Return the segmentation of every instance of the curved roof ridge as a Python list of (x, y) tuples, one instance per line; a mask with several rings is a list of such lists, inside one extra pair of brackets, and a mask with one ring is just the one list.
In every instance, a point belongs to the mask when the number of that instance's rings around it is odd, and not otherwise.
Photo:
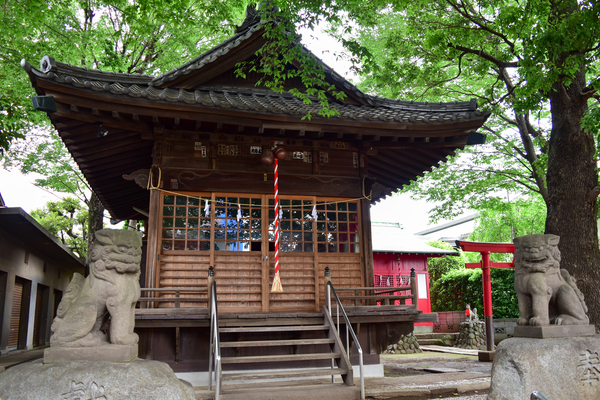
[(174, 68), (172, 70), (153, 78), (148, 85), (157, 86), (173, 80), (183, 74), (187, 74), (193, 71), (201, 68), (205, 65), (214, 61), (233, 48), (237, 47), (256, 32), (262, 28), (262, 20), (254, 17), (253, 21), (245, 26), (246, 21), (242, 25), (243, 29), (238, 28), (233, 36), (208, 50), (193, 59), (188, 61), (182, 65)]

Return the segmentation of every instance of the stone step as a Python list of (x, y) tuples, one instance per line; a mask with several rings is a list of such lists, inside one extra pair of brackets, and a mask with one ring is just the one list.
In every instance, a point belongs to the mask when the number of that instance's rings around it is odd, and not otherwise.
[(254, 371), (229, 373), (224, 372), (222, 375), (222, 381), (239, 381), (246, 380), (269, 379), (276, 379), (296, 377), (312, 377), (323, 376), (342, 375), (347, 373), (347, 370), (340, 368), (305, 368), (307, 369), (293, 370), (262, 371), (258, 372)]
[(293, 382), (287, 382), (282, 384), (269, 383), (257, 385), (251, 387), (247, 385), (238, 385), (244, 387), (239, 389), (228, 386), (223, 388), (223, 392), (220, 396), (220, 400), (279, 400), (283, 399), (290, 400), (330, 400), (334, 399), (355, 400), (360, 399), (360, 388), (358, 385), (352, 386), (347, 386), (343, 384), (336, 384), (317, 382), (309, 386), (305, 383), (301, 384)]
[(458, 333), (428, 333), (424, 334), (420, 333), (415, 335), (420, 346), (434, 345), (449, 346), (454, 345), (458, 337)]
[(261, 347), (284, 346), (307, 345), (334, 344), (336, 340), (327, 338), (321, 339), (303, 339), (281, 340), (248, 341), (225, 342), (221, 342), (221, 348), (230, 347), (236, 348), (237, 347)]
[(226, 357), (222, 357), (222, 364), (252, 363), (279, 362), (290, 362), (314, 360), (337, 359), (341, 357), (341, 353), (315, 353), (311, 354), (294, 354), (278, 355), (256, 356)]
[(445, 339), (449, 337), (453, 337), (454, 338), (458, 337), (458, 333), (418, 333), (414, 335), (421, 344), (421, 340), (426, 339)]
[(417, 341), (420, 346), (427, 345), (435, 345), (439, 344), (439, 340), (437, 339), (417, 339)]
[(220, 327), (219, 330), (220, 333), (250, 333), (259, 332), (263, 333), (274, 332), (292, 332), (315, 331), (325, 331), (329, 329), (329, 327), (325, 325), (301, 325), (299, 326), (293, 325), (289, 326), (263, 326), (251, 327), (253, 326), (245, 327)]

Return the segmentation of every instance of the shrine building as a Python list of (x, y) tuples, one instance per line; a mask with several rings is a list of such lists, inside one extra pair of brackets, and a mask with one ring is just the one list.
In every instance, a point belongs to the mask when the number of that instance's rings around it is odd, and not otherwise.
[[(22, 66), (29, 76), (36, 93), (35, 102), (48, 116), (89, 184), (114, 220), (144, 220), (145, 259), (141, 279), (143, 297), (136, 314), (136, 330), (140, 336), (140, 356), (168, 362), (177, 372), (207, 369), (209, 338), (208, 295), (207, 290), (209, 267), (214, 267), (220, 325), (226, 327), (305, 325), (323, 319), (326, 267), (365, 352), (365, 363), (378, 364), (380, 352), (403, 333), (411, 332), (414, 323), (436, 321), (437, 316), (402, 303), (376, 307), (370, 206), (403, 187), (469, 144), (481, 143), (484, 136), (476, 132), (490, 115), (477, 109), (477, 101), (427, 103), (383, 98), (364, 93), (318, 59), (327, 83), (346, 96), (342, 99), (328, 98), (333, 117), (318, 116), (320, 101), (311, 95), (307, 104), (289, 92), (304, 87), (299, 78), (288, 79), (283, 94), (255, 85), (261, 76), (251, 71), (243, 78), (235, 74), (237, 63), (254, 59), (266, 40), (260, 20), (249, 17), (230, 39), (160, 76), (107, 72), (65, 64), (47, 55), (36, 68), (23, 59)], [(274, 151), (279, 149), (278, 182), (280, 213), (279, 267), (283, 292), (271, 292), (275, 264)], [(239, 340), (244, 335), (230, 332), (221, 336)], [(296, 350), (278, 349), (271, 354), (287, 354)], [(245, 351), (227, 350), (240, 356)]]

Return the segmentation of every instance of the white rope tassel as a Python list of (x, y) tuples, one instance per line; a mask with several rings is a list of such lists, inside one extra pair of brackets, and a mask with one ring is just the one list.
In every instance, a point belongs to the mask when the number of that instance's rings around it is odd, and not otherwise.
[(210, 202), (209, 200), (205, 200), (205, 206), (204, 210), (205, 216), (206, 217), (210, 216)]

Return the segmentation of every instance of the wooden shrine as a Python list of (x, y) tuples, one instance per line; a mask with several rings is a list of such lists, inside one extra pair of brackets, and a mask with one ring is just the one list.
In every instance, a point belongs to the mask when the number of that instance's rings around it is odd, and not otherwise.
[[(252, 59), (265, 42), (260, 21), (249, 18), (232, 38), (167, 73), (157, 76), (106, 72), (72, 66), (45, 56), (37, 69), (24, 60), (22, 64), (38, 96), (33, 99), (38, 109), (44, 110), (102, 203), (115, 220), (146, 220), (146, 261), (142, 285), (149, 300), (140, 306), (137, 328), (142, 336), (141, 349), (156, 358), (176, 362), (204, 360), (202, 330), (206, 323), (206, 286), (209, 266), (213, 266), (218, 289), (219, 312), (239, 322), (244, 315), (259, 319), (320, 314), (324, 301), (324, 269), (329, 266), (332, 284), (340, 288), (369, 288), (374, 286), (369, 206), (410, 182), (468, 144), (480, 143), (482, 135), (475, 133), (490, 114), (478, 111), (476, 102), (426, 103), (379, 98), (362, 92), (323, 63), (326, 81), (345, 94), (345, 100), (328, 99), (336, 115), (327, 119), (316, 115), (320, 107), (317, 97), (306, 104), (288, 92), (277, 93), (255, 85), (260, 76), (250, 72), (245, 79), (235, 76), (236, 63)], [(400, 307), (375, 315), (357, 309), (352, 321), (362, 325), (361, 334), (372, 343), (370, 353), (376, 355), (386, 340), (370, 338), (370, 323), (404, 323), (411, 331), (413, 322), (430, 322), (436, 318)], [(279, 163), (280, 228), (280, 270), (283, 293), (271, 293), (274, 264), (274, 206), (272, 149), (283, 148), (286, 156)], [(302, 88), (301, 80), (291, 79), (285, 89)], [(363, 290), (361, 305), (376, 304)], [(312, 119), (303, 118), (312, 111)]]

